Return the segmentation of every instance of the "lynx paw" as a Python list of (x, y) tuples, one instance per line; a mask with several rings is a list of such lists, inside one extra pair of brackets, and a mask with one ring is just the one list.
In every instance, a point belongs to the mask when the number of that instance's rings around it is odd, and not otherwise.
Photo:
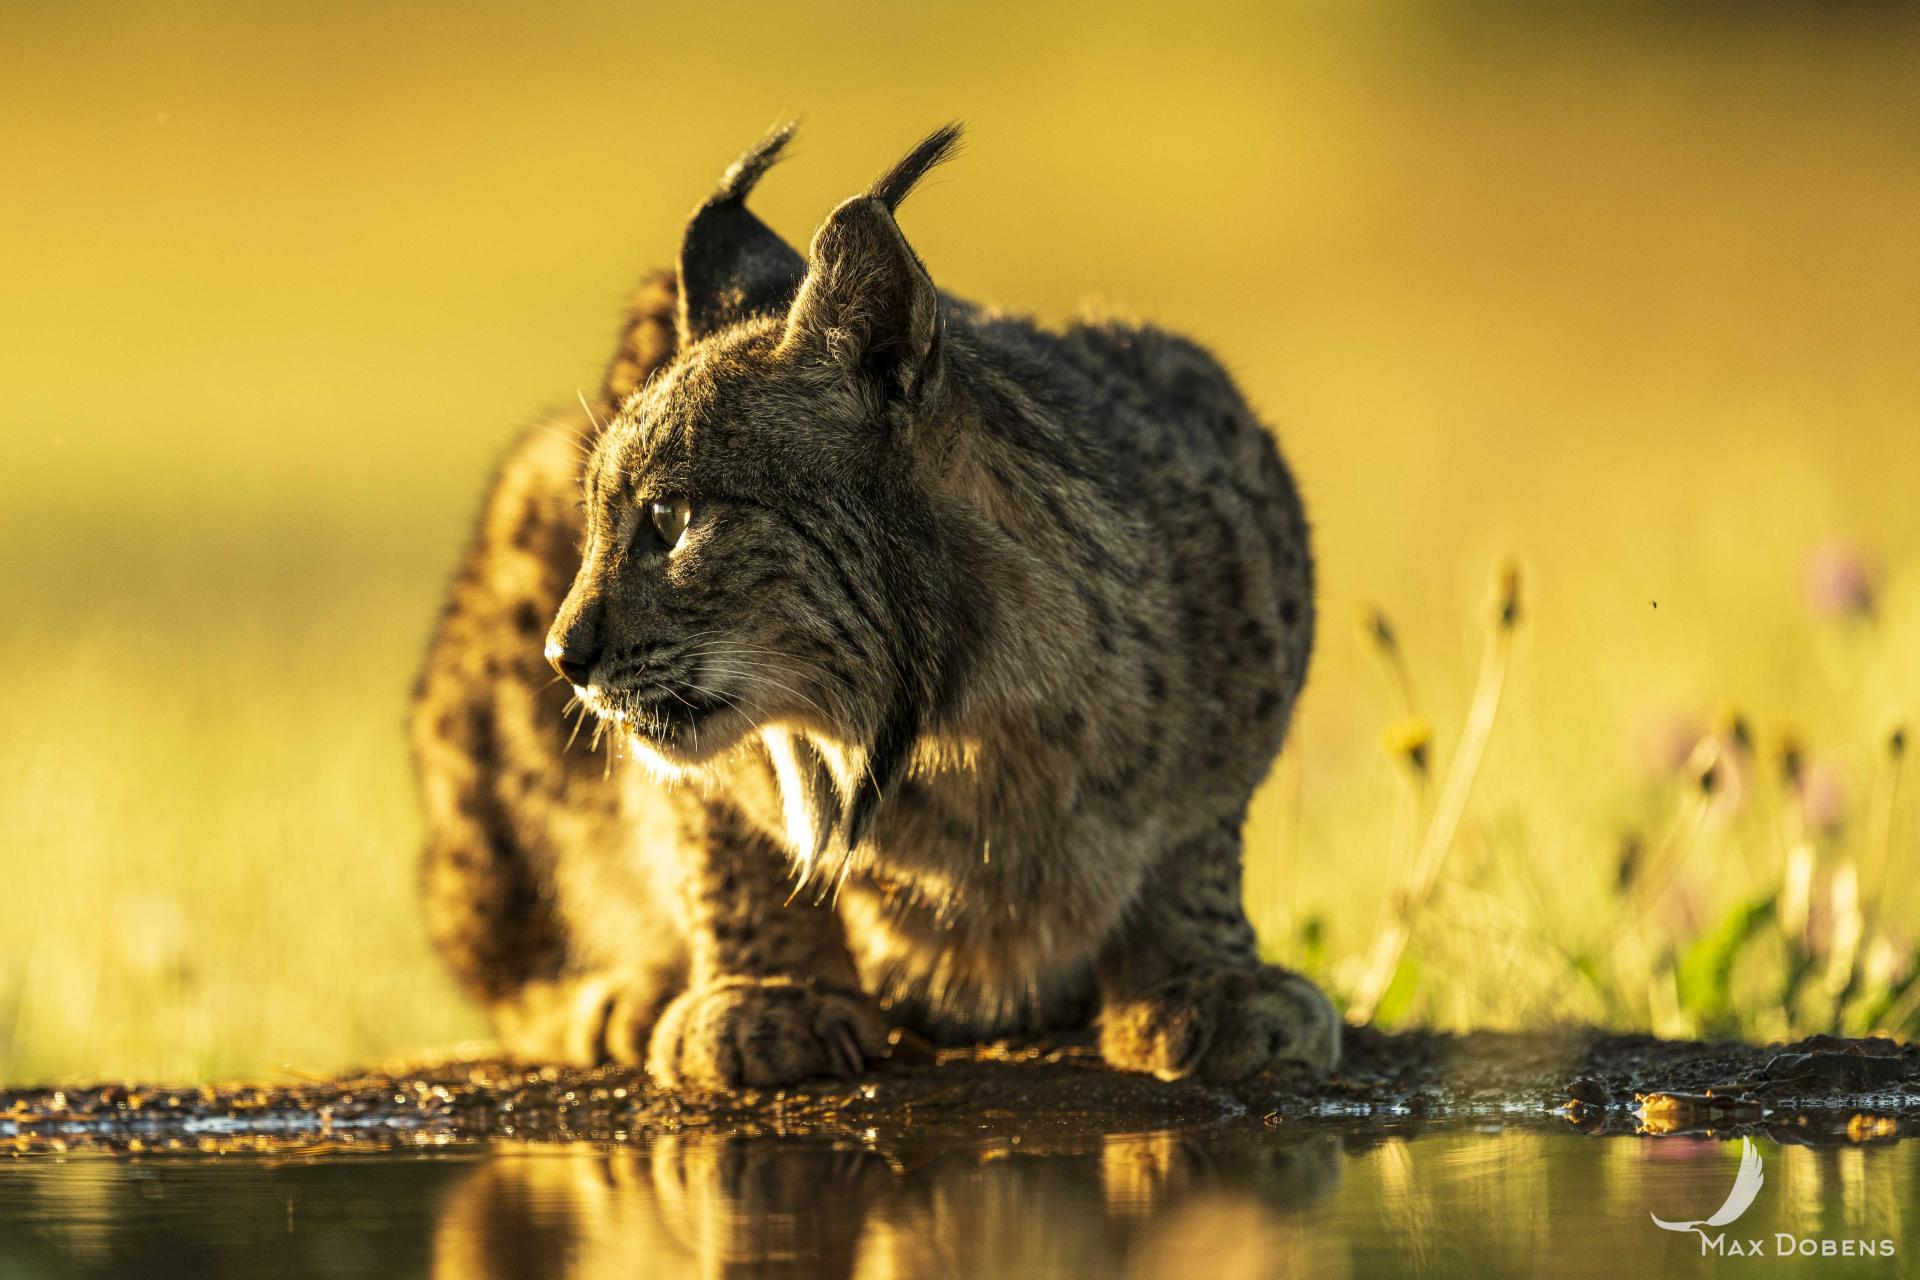
[(865, 995), (817, 988), (787, 979), (730, 979), (694, 987), (673, 1000), (653, 1029), (647, 1070), (662, 1086), (716, 1089), (779, 1086), (817, 1075), (854, 1076), (885, 1054), (889, 1029), (876, 1008)]
[(1294, 1064), (1323, 1073), (1332, 1069), (1339, 1057), (1341, 1021), (1323, 993), (1298, 974), (1270, 965), (1217, 970), (1169, 983), (1136, 1000), (1110, 1004), (1102, 1016), (1101, 1045), (1104, 1058), (1115, 1067), (1151, 1073), (1165, 1081), (1196, 1077), (1215, 1083), (1231, 1083), (1270, 1066)]

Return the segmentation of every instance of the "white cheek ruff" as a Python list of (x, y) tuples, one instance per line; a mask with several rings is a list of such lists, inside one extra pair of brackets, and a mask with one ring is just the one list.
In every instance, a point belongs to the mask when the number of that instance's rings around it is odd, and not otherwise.
[(762, 736), (775, 771), (780, 793), (787, 844), (801, 871), (803, 881), (810, 877), (817, 861), (826, 848), (837, 814), (837, 806), (830, 803), (830, 795), (823, 795), (819, 775), (822, 771), (810, 748), (805, 751), (810, 760), (802, 760), (803, 745), (788, 729), (771, 727), (763, 730)]
[(629, 734), (626, 739), (634, 748), (634, 757), (656, 781), (664, 785), (676, 786), (686, 782), (698, 772), (695, 767), (677, 762), (662, 754), (654, 744), (639, 735)]

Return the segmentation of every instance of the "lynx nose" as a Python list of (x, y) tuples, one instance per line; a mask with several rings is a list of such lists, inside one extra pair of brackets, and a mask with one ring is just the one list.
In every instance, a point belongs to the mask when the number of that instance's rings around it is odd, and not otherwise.
[(588, 647), (578, 642), (575, 637), (550, 639), (545, 649), (545, 657), (562, 678), (577, 686), (584, 686), (595, 664), (601, 655), (598, 647)]

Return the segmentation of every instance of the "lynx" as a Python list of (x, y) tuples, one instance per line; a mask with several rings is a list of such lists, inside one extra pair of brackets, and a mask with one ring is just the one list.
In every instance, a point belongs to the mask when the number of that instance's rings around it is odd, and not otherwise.
[(903, 199), (960, 141), (948, 125), (823, 220), (803, 257), (747, 208), (747, 198), (792, 136), (778, 128), (736, 162), (687, 224), (676, 273), (643, 284), (598, 400), (571, 429), (529, 433), (501, 467), (425, 665), (413, 725), (428, 822), (425, 907), (435, 941), (511, 1052), (530, 1058), (641, 1064), (666, 1086), (727, 1089), (864, 1071), (904, 1026), (946, 1042), (1093, 1024), (1114, 1068), (1226, 1082), (1284, 1062), (1327, 1070), (1339, 1055), (1340, 1020), (1307, 979), (1262, 961), (1241, 902), (1242, 829), (1251, 795), (1279, 750), (1306, 670), (1314, 628), (1312, 564), (1301, 500), (1271, 438), (1216, 360), (1194, 344), (1146, 325), (1096, 318), (1053, 329), (940, 292), (896, 221)]

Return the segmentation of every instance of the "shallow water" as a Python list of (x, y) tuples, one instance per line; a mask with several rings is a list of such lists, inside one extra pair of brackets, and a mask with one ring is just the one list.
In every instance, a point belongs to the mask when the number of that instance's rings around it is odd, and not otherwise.
[[(1661, 1230), (1649, 1218), (1706, 1218), (1728, 1198), (1743, 1154), (1740, 1140), (1598, 1137), (1528, 1128), (1430, 1131), (1248, 1125), (1037, 1141), (1002, 1133), (966, 1143), (874, 1148), (823, 1139), (686, 1135), (613, 1146), (492, 1144), (384, 1152), (297, 1149), (276, 1155), (30, 1155), (0, 1166), (0, 1276), (619, 1277), (774, 1273), (801, 1276), (1262, 1276), (1707, 1274), (1724, 1266), (1766, 1275), (1905, 1275), (1920, 1243), (1920, 1146), (1912, 1142), (1811, 1148), (1755, 1141), (1765, 1180), (1748, 1210), (1724, 1230), (1726, 1246), (1758, 1240), (1762, 1257), (1703, 1256), (1699, 1234)], [(1866, 1240), (1886, 1257), (1846, 1257)]]

